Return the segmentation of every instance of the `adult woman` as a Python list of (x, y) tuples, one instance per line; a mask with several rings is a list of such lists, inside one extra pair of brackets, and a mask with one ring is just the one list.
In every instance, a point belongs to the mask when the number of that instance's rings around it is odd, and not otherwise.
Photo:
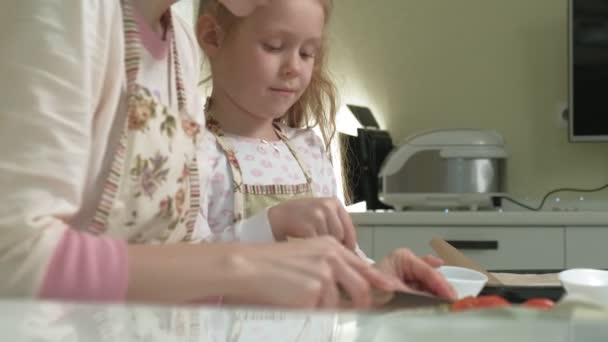
[(202, 107), (196, 93), (198, 63), (196, 43), (185, 24), (170, 14), (172, 0), (81, 1), (43, 2), (32, 0), (8, 2), (0, 15), (0, 39), (5, 45), (0, 61), (0, 74), (4, 75), (0, 115), (0, 184), (4, 197), (0, 213), (0, 295), (80, 300), (143, 301), (180, 303), (222, 295), (230, 302), (292, 306), (337, 306), (335, 292), (338, 284), (355, 283), (347, 288), (359, 307), (369, 305), (369, 285), (391, 288), (393, 284), (330, 238), (321, 238), (297, 243), (256, 246), (181, 244), (176, 242), (192, 242), (192, 223), (198, 207), (198, 178), (194, 153)]

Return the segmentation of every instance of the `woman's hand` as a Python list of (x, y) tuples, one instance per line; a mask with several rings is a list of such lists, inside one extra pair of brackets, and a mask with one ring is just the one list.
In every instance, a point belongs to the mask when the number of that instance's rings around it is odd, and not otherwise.
[(402, 283), (401, 289), (406, 290), (410, 289), (424, 291), (442, 297), (452, 299), (456, 299), (456, 292), (443, 276), (435, 269), (443, 264), (442, 260), (433, 256), (427, 256), (420, 258), (407, 249), (403, 248), (394, 251), (377, 263), (377, 267), (386, 274), (398, 278)]
[(254, 11), (256, 7), (267, 4), (269, 0), (219, 0), (223, 5), (235, 15), (241, 17), (247, 16)]
[(285, 240), (289, 237), (300, 238), (308, 238), (327, 235), (332, 236), (347, 248), (354, 251), (357, 244), (356, 232), (350, 216), (341, 203), (336, 198), (313, 198), (309, 199), (304, 199), (287, 201), (269, 209), (268, 216), (275, 240)]
[[(254, 305), (267, 305), (304, 308), (336, 308), (346, 305), (350, 308), (368, 308), (372, 305), (371, 288), (392, 291), (399, 286), (392, 277), (383, 274), (340, 244), (333, 237), (325, 237), (264, 245), (246, 246), (235, 256), (228, 272), (237, 275), (238, 281), (232, 283), (230, 293), (224, 297), (224, 301), (229, 304)], [(344, 295), (353, 300), (345, 302)]]

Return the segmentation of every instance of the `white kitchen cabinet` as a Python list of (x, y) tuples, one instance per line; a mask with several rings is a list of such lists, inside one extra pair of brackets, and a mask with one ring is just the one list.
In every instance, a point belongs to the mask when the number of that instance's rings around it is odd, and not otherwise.
[(580, 268), (578, 267), (608, 269), (608, 227), (604, 228), (600, 227), (566, 227), (566, 264), (567, 268)]
[(359, 247), (368, 257), (373, 258), (374, 253), (373, 246), (373, 237), (374, 227), (358, 227), (357, 230), (357, 238)]
[(473, 246), (481, 249), (463, 249), (463, 253), (478, 263), (492, 270), (557, 270), (576, 267), (588, 267), (608, 269), (608, 212), (600, 211), (579, 212), (551, 211), (534, 212), (522, 211), (497, 211), (413, 212), (372, 212), (352, 214), (362, 248), (371, 257), (377, 260), (395, 248), (408, 247), (418, 254), (428, 254), (432, 252), (428, 242), (434, 237), (440, 237), (447, 240), (475, 242)]
[(434, 237), (439, 237), (449, 241), (468, 257), (490, 270), (520, 270), (561, 269), (565, 266), (564, 239), (564, 229), (557, 227), (536, 227), (532, 228), (512, 227), (500, 227), (496, 226), (488, 227), (415, 227), (379, 226), (373, 228), (373, 252), (376, 259), (399, 247), (407, 247), (417, 254), (424, 255), (434, 253), (428, 242)]

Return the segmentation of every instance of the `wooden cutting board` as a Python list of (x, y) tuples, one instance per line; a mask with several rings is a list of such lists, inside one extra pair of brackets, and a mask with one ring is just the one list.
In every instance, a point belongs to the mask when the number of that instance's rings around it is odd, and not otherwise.
[(449, 266), (455, 266), (469, 268), (485, 274), (488, 278), (487, 286), (503, 286), (502, 282), (480, 265), (476, 263), (444, 240), (440, 238), (434, 238), (430, 241), (430, 245), (440, 258)]

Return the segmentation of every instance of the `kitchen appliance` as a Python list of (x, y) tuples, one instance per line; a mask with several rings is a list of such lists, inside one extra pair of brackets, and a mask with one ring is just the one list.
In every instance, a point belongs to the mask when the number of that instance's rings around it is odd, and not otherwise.
[(342, 149), (342, 158), (343, 173), (347, 190), (350, 195), (346, 203), (348, 205), (364, 201), (366, 205), (367, 210), (393, 209), (380, 201), (378, 197), (378, 174), (383, 161), (394, 147), (392, 139), (388, 131), (371, 128), (357, 128), (357, 136), (352, 136), (339, 133), (339, 138)]
[(502, 136), (497, 131), (470, 129), (446, 129), (420, 133), (408, 138), (392, 150), (383, 162), (379, 174), (379, 198), (383, 203), (393, 206), (396, 210), (405, 209), (459, 209), (466, 208), (474, 210), (496, 206), (494, 199), (504, 195), (507, 153)]

